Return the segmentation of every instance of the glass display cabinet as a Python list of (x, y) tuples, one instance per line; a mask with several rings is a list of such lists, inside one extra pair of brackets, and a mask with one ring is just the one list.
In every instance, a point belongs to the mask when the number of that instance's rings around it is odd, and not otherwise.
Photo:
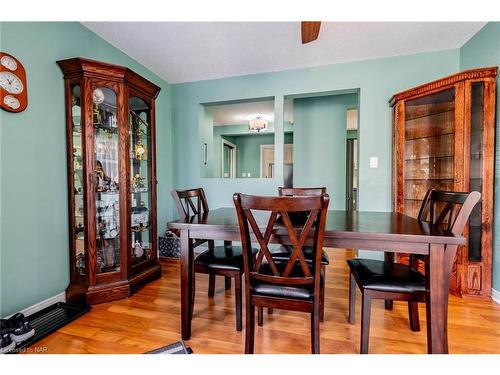
[[(482, 198), (472, 213), (466, 233), (468, 245), (458, 249), (453, 268), (450, 290), (454, 294), (461, 296), (474, 296), (487, 297), (491, 296), (494, 160), (495, 100), (497, 67), (464, 71), (448, 77), (422, 85), (394, 95), (390, 102), (393, 107), (393, 207), (395, 211), (417, 217), (423, 199), (427, 190), (431, 188), (460, 191), (480, 191)], [(400, 254), (399, 259), (405, 261), (405, 254)]]
[(155, 100), (160, 88), (125, 67), (79, 58), (57, 61), (64, 74), (67, 112), (68, 185), (70, 233), (70, 284), (66, 292), (68, 301), (94, 304), (123, 298), (133, 294), (143, 283), (159, 277), (161, 272), (157, 257), (155, 138)]

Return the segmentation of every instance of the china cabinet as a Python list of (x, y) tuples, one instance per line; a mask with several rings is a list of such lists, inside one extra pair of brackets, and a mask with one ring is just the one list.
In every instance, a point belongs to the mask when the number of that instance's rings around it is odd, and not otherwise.
[[(393, 210), (417, 217), (425, 193), (430, 188), (459, 191), (479, 191), (483, 197), (473, 211), (465, 234), (468, 238), (468, 245), (462, 247), (458, 250), (453, 268), (450, 289), (452, 293), (461, 296), (472, 296), (489, 297), (491, 293), (492, 238), (493, 218), (493, 193), (495, 110), (495, 98), (497, 67), (465, 71), (395, 94), (390, 101), (393, 110)], [(404, 260), (405, 256), (400, 254), (400, 260)]]
[(70, 243), (70, 284), (66, 292), (68, 301), (82, 301), (92, 304), (123, 298), (132, 294), (143, 284), (160, 276), (160, 267), (157, 257), (155, 135), (155, 99), (161, 89), (128, 68), (81, 58), (57, 61), (64, 74), (66, 102), (67, 155)]

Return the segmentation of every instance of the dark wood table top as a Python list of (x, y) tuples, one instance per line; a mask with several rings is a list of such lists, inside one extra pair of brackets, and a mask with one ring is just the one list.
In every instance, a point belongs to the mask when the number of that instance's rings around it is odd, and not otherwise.
[[(465, 245), (465, 237), (455, 235), (438, 227), (421, 222), (416, 219), (403, 214), (391, 212), (374, 212), (330, 210), (328, 213), (325, 230), (325, 239), (332, 238), (373, 240), (374, 241), (392, 241), (418, 243), (428, 243), (458, 245)], [(186, 219), (173, 221), (168, 223), (168, 229), (184, 229), (210, 231), (239, 232), (239, 227), (235, 208), (218, 208), (200, 216), (193, 216)], [(254, 214), (257, 224), (265, 230), (269, 216), (267, 212), (256, 211)], [(277, 226), (275, 235), (286, 235), (286, 230)]]

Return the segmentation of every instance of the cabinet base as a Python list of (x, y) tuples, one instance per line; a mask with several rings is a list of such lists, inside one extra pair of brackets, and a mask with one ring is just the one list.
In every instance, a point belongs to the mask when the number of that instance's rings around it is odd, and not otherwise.
[(159, 263), (156, 263), (155, 265), (126, 280), (100, 285), (92, 286), (71, 284), (66, 290), (66, 300), (71, 303), (93, 305), (117, 300), (129, 297), (135, 293), (144, 285), (149, 282), (161, 278), (161, 267)]

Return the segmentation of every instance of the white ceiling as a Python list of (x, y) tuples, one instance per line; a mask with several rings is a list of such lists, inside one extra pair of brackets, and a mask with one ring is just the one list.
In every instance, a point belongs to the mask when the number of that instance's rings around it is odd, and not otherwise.
[(300, 36), (300, 22), (84, 22), (83, 24), (170, 83), (177, 83), (307, 67), (431, 51), (459, 48), (487, 23), (480, 22), (323, 22), (317, 41), (302, 46)]
[[(236, 125), (248, 125), (249, 121), (258, 117), (260, 117), (270, 122), (274, 122), (274, 100), (268, 100), (266, 101), (245, 102), (232, 104), (212, 105), (206, 107), (209, 112), (213, 115), (213, 122), (214, 126)], [(293, 101), (290, 99), (286, 99), (284, 103), (284, 116), (285, 122), (293, 122)]]

